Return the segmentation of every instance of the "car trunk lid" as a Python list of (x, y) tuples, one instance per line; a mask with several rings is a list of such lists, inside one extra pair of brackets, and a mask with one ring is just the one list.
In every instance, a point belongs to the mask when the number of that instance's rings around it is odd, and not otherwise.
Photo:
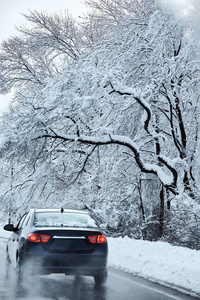
[(49, 235), (50, 237), (48, 241), (42, 244), (43, 250), (52, 253), (89, 253), (93, 252), (95, 248), (95, 244), (91, 243), (89, 239), (88, 240), (88, 236), (91, 236), (101, 234), (100, 232), (96, 230), (87, 229), (76, 229), (72, 228), (54, 229), (44, 229), (36, 231), (41, 234)]

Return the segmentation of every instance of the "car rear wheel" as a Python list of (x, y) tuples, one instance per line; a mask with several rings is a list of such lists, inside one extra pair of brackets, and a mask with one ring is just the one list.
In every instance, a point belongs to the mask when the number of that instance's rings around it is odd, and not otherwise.
[(105, 270), (98, 273), (99, 274), (94, 275), (94, 280), (97, 285), (101, 285), (106, 283), (107, 279), (107, 270)]
[(16, 273), (17, 283), (21, 283), (22, 281), (22, 263), (20, 258), (18, 255), (16, 263)]
[(6, 254), (6, 279), (9, 279), (10, 277), (10, 273), (11, 263), (10, 258), (8, 252)]

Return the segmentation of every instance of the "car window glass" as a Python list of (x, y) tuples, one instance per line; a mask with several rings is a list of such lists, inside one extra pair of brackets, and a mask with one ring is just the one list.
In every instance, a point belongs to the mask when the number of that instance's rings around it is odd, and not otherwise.
[(25, 219), (27, 216), (27, 214), (25, 214), (21, 219), (18, 224), (17, 229), (19, 230), (23, 228), (23, 224)]
[(25, 228), (23, 227), (27, 226), (27, 224), (30, 218), (30, 213), (28, 213), (25, 218), (22, 224), (22, 228)]
[(30, 214), (28, 214), (26, 219), (24, 221), (24, 227), (27, 226), (28, 223), (30, 219)]
[(37, 212), (39, 213), (35, 213), (35, 226), (38, 227), (77, 227), (88, 228), (86, 227), (96, 228), (98, 227), (96, 223), (90, 216), (86, 214), (76, 213), (65, 213), (45, 212)]

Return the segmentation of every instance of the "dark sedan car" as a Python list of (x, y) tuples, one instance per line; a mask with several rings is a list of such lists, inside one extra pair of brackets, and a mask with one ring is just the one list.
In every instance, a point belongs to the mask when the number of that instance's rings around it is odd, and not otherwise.
[(7, 256), (6, 261), (8, 270), (11, 264), (16, 270), (18, 280), (21, 281), (23, 275), (27, 270), (32, 273), (39, 274), (62, 273), (69, 275), (82, 275), (93, 276), (96, 283), (101, 284), (105, 282), (107, 277), (107, 258), (108, 250), (107, 241), (101, 230), (95, 220), (86, 212), (76, 210), (58, 209), (32, 209), (23, 216), (16, 227), (11, 224), (5, 225), (4, 229), (13, 232), (8, 241), (7, 248)]

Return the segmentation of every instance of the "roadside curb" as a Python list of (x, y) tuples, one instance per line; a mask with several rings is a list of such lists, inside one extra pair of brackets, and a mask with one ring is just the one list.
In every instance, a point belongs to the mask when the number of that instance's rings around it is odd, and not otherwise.
[(172, 290), (174, 290), (189, 296), (196, 297), (194, 298), (200, 299), (200, 294), (193, 291), (180, 286), (175, 285), (166, 283), (166, 282), (158, 280), (155, 280), (151, 278), (140, 277), (148, 280), (149, 280), (149, 281), (160, 285), (168, 288)]

